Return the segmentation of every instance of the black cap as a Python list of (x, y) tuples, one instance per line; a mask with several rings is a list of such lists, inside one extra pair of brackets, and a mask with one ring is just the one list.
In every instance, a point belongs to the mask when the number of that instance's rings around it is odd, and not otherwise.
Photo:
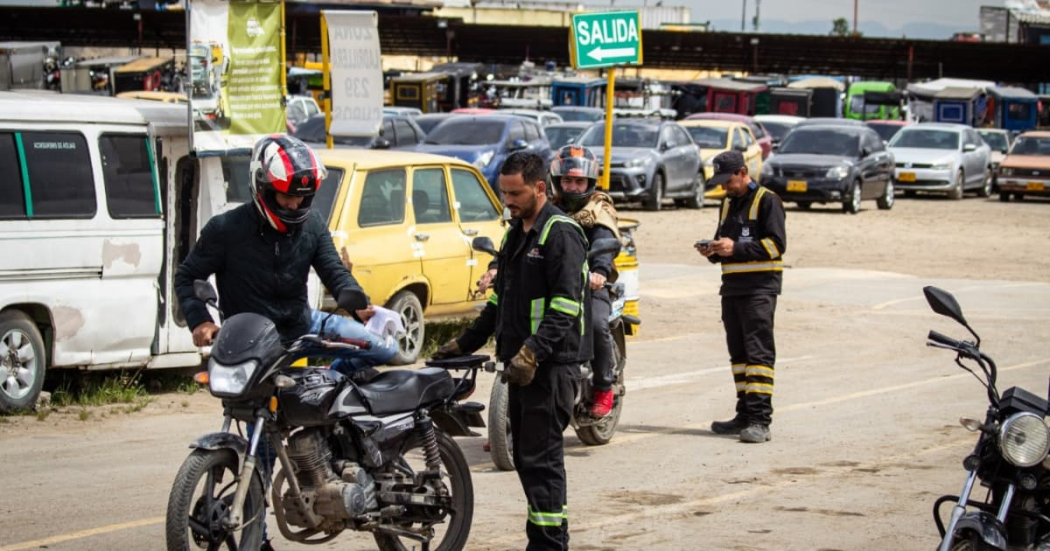
[(719, 185), (723, 184), (729, 180), (731, 176), (746, 166), (743, 155), (739, 151), (732, 150), (719, 153), (713, 160), (714, 175), (708, 184), (713, 185)]

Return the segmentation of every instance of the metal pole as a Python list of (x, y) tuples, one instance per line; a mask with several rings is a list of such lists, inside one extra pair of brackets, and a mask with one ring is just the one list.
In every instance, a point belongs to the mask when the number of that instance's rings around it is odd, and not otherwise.
[(600, 181), (602, 190), (608, 190), (610, 186), (611, 146), (612, 136), (614, 91), (616, 67), (609, 67), (608, 72), (606, 99), (605, 129), (604, 142), (603, 172)]
[(853, 29), (853, 36), (856, 37), (858, 36), (858, 4), (859, 0), (854, 0), (854, 6)]
[(741, 23), (741, 32), (745, 32), (746, 10), (747, 0), (743, 0), (742, 10)]
[(327, 22), (322, 10), (321, 17), (321, 35), (322, 57), (323, 93), (324, 94), (323, 107), (325, 114), (325, 122), (326, 144), (328, 149), (334, 149), (334, 142), (332, 137), (329, 133), (332, 120), (331, 111), (332, 106), (331, 91), (331, 83), (329, 50)]

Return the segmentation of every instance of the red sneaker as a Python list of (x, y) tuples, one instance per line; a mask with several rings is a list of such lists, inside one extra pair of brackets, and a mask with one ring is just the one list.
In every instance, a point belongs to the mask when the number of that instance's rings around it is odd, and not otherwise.
[(594, 417), (601, 418), (607, 416), (611, 411), (613, 404), (613, 390), (608, 390), (606, 391), (595, 391), (594, 396), (594, 402), (591, 409), (591, 413)]

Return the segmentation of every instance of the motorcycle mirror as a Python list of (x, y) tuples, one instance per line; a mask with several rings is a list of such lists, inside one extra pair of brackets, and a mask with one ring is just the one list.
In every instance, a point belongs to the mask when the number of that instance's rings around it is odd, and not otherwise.
[(205, 280), (194, 280), (194, 293), (197, 298), (208, 304), (215, 305), (217, 304), (217, 294), (211, 283)]
[(590, 259), (603, 254), (620, 251), (621, 247), (619, 240), (612, 238), (602, 238), (596, 240), (592, 243), (587, 255), (588, 259)]
[(473, 237), (471, 244), (473, 250), (487, 253), (493, 256), (498, 255), (491, 238), (484, 236)]
[(339, 295), (337, 302), (339, 307), (348, 312), (353, 312), (357, 310), (362, 310), (368, 307), (368, 298), (362, 291), (355, 289), (344, 289)]
[(952, 294), (941, 289), (931, 286), (925, 286), (923, 291), (929, 305), (934, 312), (953, 319), (964, 326), (968, 326), (963, 314), (960, 306)]

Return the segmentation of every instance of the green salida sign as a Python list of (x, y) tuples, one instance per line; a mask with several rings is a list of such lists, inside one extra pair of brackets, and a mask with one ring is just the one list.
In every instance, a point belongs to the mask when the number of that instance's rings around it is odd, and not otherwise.
[(570, 35), (570, 52), (573, 65), (578, 69), (590, 69), (625, 64), (642, 65), (642, 47), (640, 17), (638, 11), (621, 11), (617, 12), (585, 13), (574, 14)]

